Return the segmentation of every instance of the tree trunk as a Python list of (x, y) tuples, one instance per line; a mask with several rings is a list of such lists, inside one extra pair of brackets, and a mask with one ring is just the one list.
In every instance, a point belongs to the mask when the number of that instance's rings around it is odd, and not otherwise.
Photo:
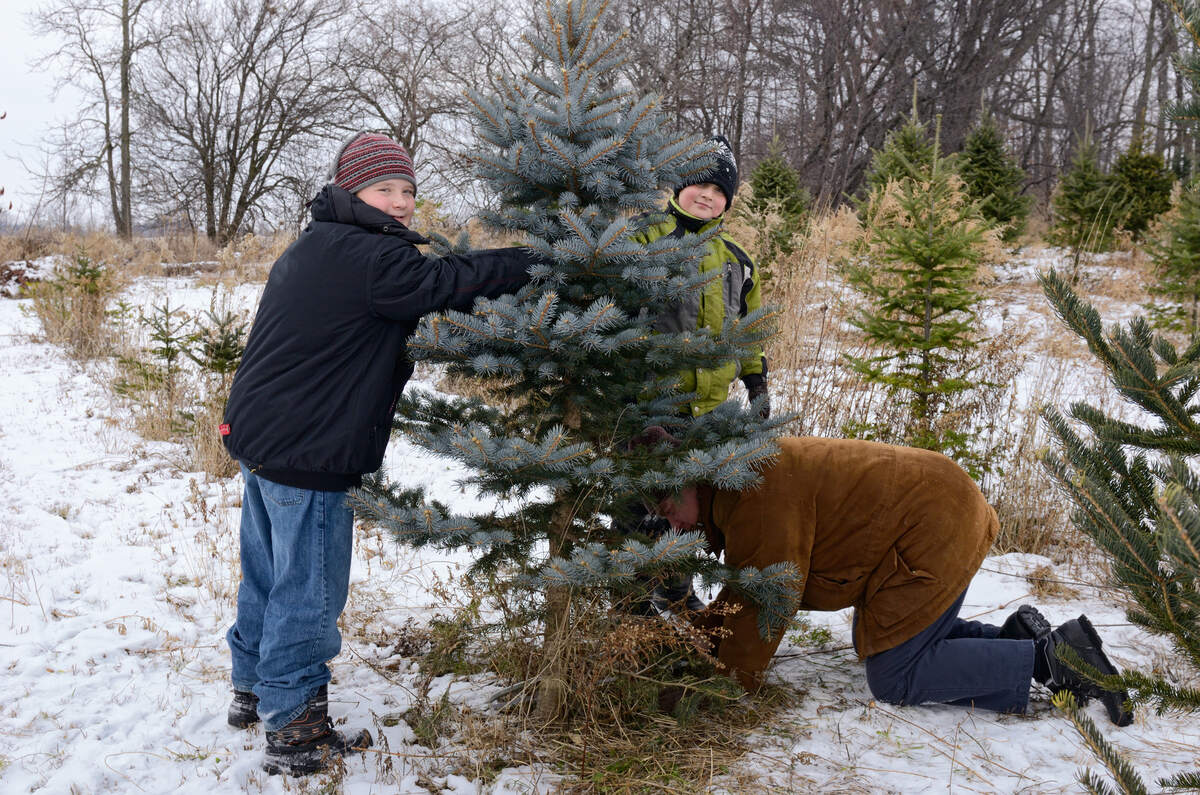
[[(565, 703), (567, 690), (565, 654), (569, 645), (570, 617), (570, 589), (566, 587), (552, 587), (547, 590), (542, 664), (533, 716), (541, 724), (549, 723), (561, 715)], [(574, 494), (560, 490), (555, 496), (556, 506), (551, 522), (549, 552), (551, 556), (568, 555), (572, 544), (571, 529), (575, 506)], [(568, 400), (563, 422), (569, 432), (579, 431), (581, 425), (581, 415), (577, 406)]]
[(119, 215), (116, 221), (118, 236), (127, 240), (132, 238), (131, 183), (131, 139), (130, 118), (131, 88), (131, 65), (133, 48), (129, 0), (123, 0), (121, 20), (122, 26), (122, 46), (120, 58), (120, 95), (121, 111), (119, 137), (119, 146), (121, 160), (118, 211)]

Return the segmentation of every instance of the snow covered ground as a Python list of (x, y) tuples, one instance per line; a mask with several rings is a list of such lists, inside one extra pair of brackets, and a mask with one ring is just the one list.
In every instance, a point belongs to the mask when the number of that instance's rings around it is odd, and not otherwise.
[[(552, 791), (558, 779), (546, 770), (509, 769), (487, 784), (445, 771), (446, 748), (422, 747), (407, 722), (390, 718), (412, 706), (417, 669), (389, 644), (376, 646), (362, 626), (400, 628), (408, 618), (427, 619), (441, 604), (431, 591), (458, 563), (435, 553), (417, 555), (362, 532), (358, 539), (344, 650), (333, 664), (332, 714), (377, 735), (376, 751), (351, 760), (339, 782), (320, 775), (304, 782), (267, 776), (258, 770), (264, 741), (261, 730), (235, 731), (226, 725), (228, 657), (222, 634), (232, 619), (236, 583), (237, 479), (217, 483), (179, 468), (184, 456), (176, 445), (138, 439), (99, 381), (51, 346), (30, 341), (37, 323), (21, 312), (22, 300), (0, 302), (0, 568), (0, 789), (5, 792), (100, 793), (328, 792), (367, 793)], [(874, 702), (849, 646), (849, 612), (811, 615), (814, 624), (832, 630), (831, 651), (782, 645), (771, 675), (803, 692), (796, 706), (749, 741), (753, 748), (723, 780), (728, 791), (777, 790), (804, 792), (1075, 792), (1078, 769), (1098, 766), (1067, 721), (1053, 713), (1046, 692), (1035, 693), (1030, 715), (1006, 716), (942, 706), (899, 708)], [(1028, 554), (988, 558), (965, 599), (964, 616), (999, 622), (1020, 603), (1035, 602), (1054, 623), (1085, 613), (1093, 620), (1117, 664), (1177, 671), (1164, 641), (1128, 626), (1112, 592), (1065, 567), (1052, 575), (1073, 582), (1069, 597), (1033, 599), (1026, 573), (1052, 562)], [(1195, 766), (1200, 728), (1193, 719), (1140, 714), (1129, 728), (1114, 728), (1097, 702), (1087, 712), (1147, 779)], [(457, 488), (454, 467), (397, 440), (389, 453), (393, 471), (428, 486), (436, 498), (467, 509), (475, 499)], [(212, 291), (185, 277), (135, 283), (130, 296), (142, 303), (170, 290), (172, 302), (206, 308)], [(430, 687), (435, 697), (448, 689), (453, 702), (482, 708), (499, 683), (445, 677)], [(251, 307), (255, 289), (238, 290), (236, 299)]]

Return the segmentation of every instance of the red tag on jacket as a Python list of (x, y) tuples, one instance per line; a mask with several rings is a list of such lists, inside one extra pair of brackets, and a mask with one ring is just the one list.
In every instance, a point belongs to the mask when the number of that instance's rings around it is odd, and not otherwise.
[(219, 426), (219, 431), (222, 436), (228, 436), (231, 432), (231, 427), (229, 423), (224, 423)]

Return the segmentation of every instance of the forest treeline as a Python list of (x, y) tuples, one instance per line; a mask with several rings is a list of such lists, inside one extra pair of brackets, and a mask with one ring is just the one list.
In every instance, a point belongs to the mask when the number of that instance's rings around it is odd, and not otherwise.
[[(363, 128), (387, 131), (414, 152), (423, 197), (441, 200), (455, 213), (487, 203), (465, 154), (476, 147), (468, 92), (494, 93), (504, 81), (521, 80), (520, 31), (543, 24), (542, 0), (50, 0), (32, 18), (34, 32), (46, 43), (43, 66), (80, 89), (88, 104), (45, 139), (44, 199), (36, 214), (39, 222), (67, 226), (83, 204), (105, 207), (106, 221), (124, 237), (143, 229), (186, 229), (222, 244), (243, 233), (295, 225), (323, 176), (323, 166), (346, 133)], [(725, 133), (747, 172), (775, 145), (817, 202), (836, 205), (861, 192), (872, 154), (915, 109), (922, 119), (940, 118), (941, 148), (956, 152), (983, 113), (990, 113), (1026, 177), (1024, 192), (1044, 207), (1084, 137), (1091, 138), (1101, 166), (1108, 166), (1136, 140), (1182, 175), (1189, 170), (1196, 144), (1161, 112), (1188, 93), (1172, 64), (1183, 52), (1171, 0), (850, 0), (834, 3), (805, 0), (611, 0), (606, 24), (629, 30), (623, 67), (607, 77), (637, 93), (656, 93), (665, 117), (684, 131)]]

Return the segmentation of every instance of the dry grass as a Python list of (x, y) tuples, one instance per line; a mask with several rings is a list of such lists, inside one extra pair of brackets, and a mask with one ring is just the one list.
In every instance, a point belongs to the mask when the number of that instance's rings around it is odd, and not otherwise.
[(61, 262), (55, 267), (54, 276), (48, 281), (25, 285), (31, 299), (30, 312), (39, 319), (45, 341), (62, 346), (71, 358), (88, 361), (112, 351), (113, 339), (107, 324), (109, 308), (122, 286), (122, 281), (113, 267), (104, 260), (97, 258), (89, 251), (81, 249), (71, 258)]

